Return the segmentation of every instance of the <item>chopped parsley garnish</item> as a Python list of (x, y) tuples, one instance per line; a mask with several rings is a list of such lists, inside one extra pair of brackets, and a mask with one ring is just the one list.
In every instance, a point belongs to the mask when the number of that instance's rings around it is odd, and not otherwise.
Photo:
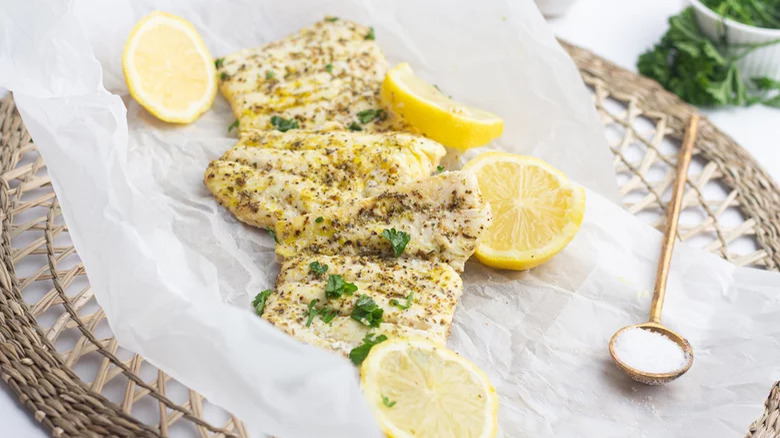
[(271, 236), (274, 239), (275, 243), (279, 243), (279, 241), (275, 231), (268, 226), (265, 227), (265, 228)]
[(279, 116), (273, 115), (270, 120), (273, 127), (277, 130), (281, 132), (285, 132), (291, 129), (298, 129), (299, 125), (298, 120), (292, 119), (285, 119)]
[(237, 129), (239, 126), (239, 120), (235, 120), (231, 125), (229, 125), (228, 129), (228, 133), (232, 131), (233, 129)]
[(228, 79), (228, 74), (225, 72), (221, 72), (220, 77), (221, 80), (224, 81), (227, 79)]
[(373, 346), (378, 344), (387, 340), (387, 336), (383, 335), (376, 336), (373, 340), (374, 334), (368, 333), (363, 339), (363, 344), (359, 346), (354, 348), (350, 351), (349, 356), (352, 362), (356, 365), (360, 365), (365, 359)]
[(390, 229), (386, 229), (382, 232), (382, 236), (386, 238), (390, 243), (394, 252), (395, 256), (398, 257), (403, 253), (410, 239), (410, 235), (402, 231), (400, 233), (394, 228)]
[(408, 309), (411, 305), (413, 301), (413, 297), (414, 293), (412, 290), (406, 298), (406, 303), (405, 305), (401, 305), (396, 299), (392, 299), (390, 300), (390, 304), (395, 306), (402, 310), (404, 310)]
[(336, 17), (327, 17), (326, 16), (325, 21), (330, 22), (335, 22), (340, 18)]
[(377, 328), (382, 321), (383, 314), (383, 310), (376, 304), (372, 298), (364, 294), (360, 294), (351, 313), (351, 318), (356, 320), (367, 326)]
[(390, 401), (390, 399), (386, 396), (382, 395), (382, 404), (388, 408), (392, 408), (396, 403), (396, 401)]
[(326, 65), (325, 68), (328, 73), (332, 73), (333, 67), (333, 65), (329, 63), (329, 64)]
[(266, 300), (272, 292), (269, 288), (256, 295), (252, 302), (252, 305), (255, 310), (255, 313), (259, 316), (261, 316), (264, 310)]
[(312, 322), (315, 317), (319, 312), (319, 310), (315, 308), (316, 303), (320, 300), (314, 299), (309, 303), (308, 308), (308, 318), (306, 323), (305, 326), (308, 327), (310, 326)]
[(310, 263), (309, 268), (310, 266), (310, 271), (316, 275), (319, 276), (326, 273), (328, 269), (329, 268), (327, 264), (321, 264), (317, 261), (313, 261), (315, 262)]
[(319, 312), (320, 317), (322, 321), (326, 324), (330, 324), (330, 323), (338, 313), (338, 311), (334, 309), (324, 308), (322, 308)]
[(324, 218), (321, 216), (320, 216), (315, 219), (315, 223), (320, 223), (324, 221)]
[(375, 40), (375, 32), (373, 27), (368, 28), (370, 29), (368, 33), (365, 37), (365, 40)]
[(344, 294), (351, 296), (359, 288), (355, 285), (344, 281), (341, 275), (329, 275), (325, 290), (325, 294), (327, 299), (335, 299), (340, 298)]
[(265, 72), (265, 78), (266, 80), (270, 80), (270, 79), (274, 78), (275, 74), (273, 71), (272, 71), (269, 70)]
[(362, 131), (362, 129), (361, 125), (356, 122), (352, 122), (348, 127), (349, 130), (352, 131)]
[(365, 124), (369, 123), (378, 118), (382, 120), (385, 116), (385, 111), (382, 109), (367, 109), (356, 114), (361, 124)]
[(217, 68), (218, 69), (222, 67), (224, 62), (224, 58), (218, 58), (214, 60), (215, 68)]
[(442, 173), (445, 169), (445, 167), (441, 165), (438, 165), (437, 167), (437, 171), (438, 173)]

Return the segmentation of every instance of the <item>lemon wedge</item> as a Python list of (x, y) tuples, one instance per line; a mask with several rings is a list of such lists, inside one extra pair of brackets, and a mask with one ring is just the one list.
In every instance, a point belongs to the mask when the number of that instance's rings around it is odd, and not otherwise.
[(361, 385), (365, 396), (375, 412), (379, 423), (387, 436), (393, 438), (430, 437), (462, 437), (483, 438), (494, 437), (497, 432), (497, 419), (498, 397), (487, 376), (475, 364), (442, 346), (423, 339), (398, 339), (383, 342), (374, 346), (361, 367)]
[(585, 193), (582, 188), (571, 183), (563, 173), (539, 159), (502, 152), (482, 153), (463, 167), (476, 173), (482, 195), (490, 203), (493, 222), (490, 228), (481, 237), (475, 254), (480, 262), (491, 267), (519, 270), (530, 269), (547, 261), (564, 248), (575, 236), (583, 219), (585, 208)]
[(191, 123), (211, 106), (216, 92), (216, 75), (214, 62), (203, 41), (192, 24), (180, 17), (159, 11), (155, 11), (140, 20), (133, 28), (124, 48), (122, 63), (127, 86), (133, 98), (156, 117), (166, 122)]
[(435, 87), (416, 77), (407, 63), (400, 63), (386, 74), (381, 90), (382, 104), (417, 128), (423, 135), (447, 146), (462, 150), (484, 145), (503, 134), (503, 120), (494, 114), (459, 103), (446, 96)]

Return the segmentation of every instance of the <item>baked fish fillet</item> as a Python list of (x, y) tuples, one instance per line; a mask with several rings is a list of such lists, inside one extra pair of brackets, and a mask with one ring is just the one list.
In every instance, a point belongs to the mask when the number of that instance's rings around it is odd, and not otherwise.
[[(305, 252), (322, 254), (369, 255), (392, 257), (394, 253), (390, 242), (382, 235), (384, 230), (392, 229), (409, 234), (410, 239), (401, 257), (443, 262), (449, 264), (458, 272), (462, 272), (466, 261), (475, 251), (478, 237), (490, 224), (490, 207), (482, 198), (476, 177), (473, 173), (466, 171), (452, 171), (391, 188), (376, 196), (364, 199), (348, 205), (339, 205), (313, 214), (303, 215), (278, 224), (276, 231), (280, 243), (276, 248), (276, 253), (282, 257), (291, 257)], [(323, 219), (318, 224), (316, 220), (320, 215)]]
[[(284, 260), (273, 292), (267, 299), (262, 317), (287, 333), (305, 342), (334, 350), (348, 356), (352, 348), (359, 346), (367, 333), (392, 337), (421, 337), (443, 344), (447, 341), (454, 314), (456, 304), (462, 292), (462, 283), (458, 274), (448, 264), (414, 259), (403, 259), (356, 256), (307, 255)], [(383, 311), (383, 322), (375, 329), (349, 317), (360, 294), (369, 296)], [(353, 283), (359, 288), (353, 294), (334, 299), (326, 299), (325, 288), (330, 274), (340, 274), (345, 282)], [(338, 313), (328, 324), (317, 314), (311, 321), (310, 326), (306, 326), (309, 315), (309, 304), (317, 298), (314, 309), (328, 308)], [(309, 267), (312, 262), (328, 265), (327, 273), (320, 275), (314, 274)], [(413, 293), (408, 309), (400, 309), (406, 304), (409, 293)], [(394, 298), (399, 306), (390, 303)]]
[(253, 132), (243, 133), (237, 145), (225, 153), (222, 158), (211, 163), (205, 173), (204, 182), (219, 202), (241, 221), (258, 227), (275, 226), (278, 221), (291, 220), (302, 214), (315, 214), (327, 208), (351, 204), (362, 198), (384, 191), (393, 186), (424, 178), (432, 173), (446, 152), (442, 146), (428, 139), (404, 133), (376, 134), (345, 132), (312, 133), (302, 132)]
[(332, 130), (359, 129), (370, 132), (395, 131), (412, 131), (411, 127), (400, 119), (386, 112), (380, 112), (375, 119), (361, 121), (357, 115), (363, 111), (380, 109), (379, 98), (380, 85), (388, 68), (386, 60), (373, 38), (373, 30), (347, 20), (337, 19), (326, 19), (285, 38), (258, 48), (245, 49), (227, 56), (217, 63), (220, 89), (231, 105), (241, 130), (255, 128), (269, 130), (274, 129), (271, 118), (275, 116), (298, 121), (298, 128), (304, 130)]

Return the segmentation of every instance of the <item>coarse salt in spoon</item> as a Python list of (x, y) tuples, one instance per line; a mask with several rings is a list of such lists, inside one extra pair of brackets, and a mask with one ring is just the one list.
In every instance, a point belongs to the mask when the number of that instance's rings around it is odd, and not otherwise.
[(699, 117), (696, 113), (688, 121), (676, 170), (676, 176), (671, 199), (669, 205), (663, 244), (658, 266), (649, 322), (625, 327), (614, 334), (609, 344), (609, 351), (616, 364), (633, 379), (643, 383), (656, 385), (666, 383), (684, 374), (693, 364), (693, 351), (687, 339), (660, 324), (660, 320), (673, 249), (677, 232), (677, 227), (688, 170), (697, 133)]

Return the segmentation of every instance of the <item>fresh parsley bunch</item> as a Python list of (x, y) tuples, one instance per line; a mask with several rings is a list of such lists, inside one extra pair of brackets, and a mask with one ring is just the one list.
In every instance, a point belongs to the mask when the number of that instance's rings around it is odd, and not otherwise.
[(701, 33), (696, 22), (692, 8), (689, 7), (669, 19), (669, 29), (659, 43), (639, 57), (637, 67), (640, 73), (656, 80), (665, 88), (691, 104), (712, 107), (733, 105), (744, 106), (759, 103), (780, 108), (780, 94), (771, 95), (773, 91), (780, 91), (780, 81), (770, 78), (755, 78), (751, 79), (754, 90), (750, 90), (737, 65), (737, 61), (755, 49), (780, 42), (776, 41), (748, 46), (731, 47), (723, 43), (714, 43)]

